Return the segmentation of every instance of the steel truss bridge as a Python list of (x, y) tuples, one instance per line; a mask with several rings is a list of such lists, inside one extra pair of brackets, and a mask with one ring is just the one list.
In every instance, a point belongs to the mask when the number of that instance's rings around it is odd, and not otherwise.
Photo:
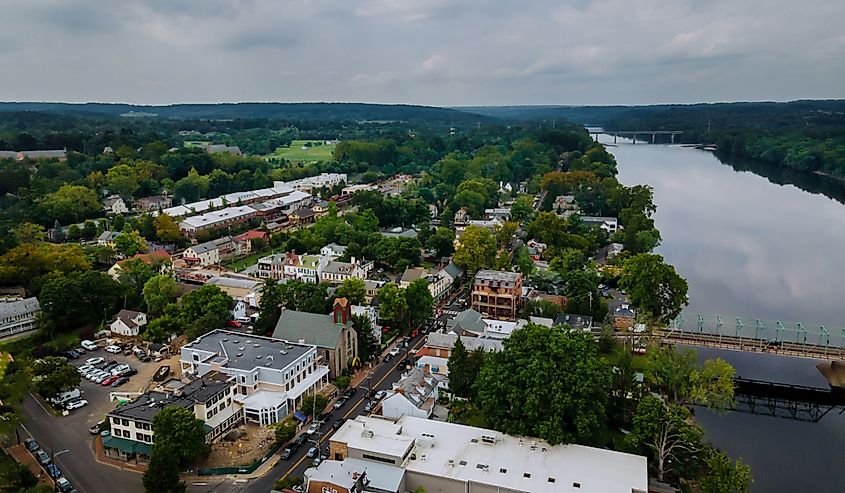
[(663, 329), (654, 329), (653, 334), (660, 337), (662, 343), (680, 344), (749, 352), (755, 352), (826, 360), (845, 359), (845, 328), (834, 328), (822, 326), (806, 326), (800, 322), (765, 321), (758, 319), (701, 315), (691, 315), (683, 313)]
[(734, 411), (815, 423), (819, 421), (832, 410), (845, 405), (845, 393), (828, 389), (739, 378), (735, 378), (735, 400), (728, 409)]

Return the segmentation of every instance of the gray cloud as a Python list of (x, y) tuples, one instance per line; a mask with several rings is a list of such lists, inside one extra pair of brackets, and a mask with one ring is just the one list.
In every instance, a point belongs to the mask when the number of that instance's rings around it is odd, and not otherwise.
[(17, 68), (4, 74), (0, 93), (5, 100), (121, 101), (143, 103), (261, 100), (268, 101), (359, 101), (445, 105), (482, 104), (602, 104), (845, 97), (845, 58), (840, 19), (845, 18), (845, 1), (819, 0), (810, 6), (794, 0), (587, 0), (514, 2), (510, 0), (363, 0), (352, 2), (341, 0), (86, 0), (0, 0), (5, 21), (0, 46), (0, 63)]

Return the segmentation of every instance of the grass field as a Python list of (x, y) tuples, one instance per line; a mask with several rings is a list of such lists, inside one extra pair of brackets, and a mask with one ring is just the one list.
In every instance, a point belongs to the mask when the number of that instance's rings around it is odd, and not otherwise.
[[(287, 160), (291, 162), (319, 162), (331, 160), (335, 145), (326, 145), (324, 141), (314, 140), (294, 140), (289, 147), (278, 147), (274, 153), (264, 156), (265, 159), (278, 158)], [(312, 146), (310, 144), (321, 144)]]
[(222, 265), (235, 271), (238, 272), (242, 271), (248, 267), (257, 263), (258, 259), (275, 253), (279, 253), (280, 249), (278, 248), (274, 248), (252, 253), (246, 256), (230, 260), (222, 263)]

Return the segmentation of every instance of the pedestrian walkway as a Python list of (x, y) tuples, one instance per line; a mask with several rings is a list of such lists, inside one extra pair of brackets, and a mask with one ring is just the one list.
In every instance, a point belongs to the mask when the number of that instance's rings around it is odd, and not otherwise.
[(27, 467), (39, 481), (39, 484), (48, 486), (52, 488), (54, 486), (53, 482), (23, 444), (18, 444), (4, 449), (18, 463)]

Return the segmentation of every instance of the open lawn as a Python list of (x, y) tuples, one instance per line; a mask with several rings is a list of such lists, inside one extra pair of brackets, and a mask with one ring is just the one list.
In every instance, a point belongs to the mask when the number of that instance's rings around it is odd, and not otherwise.
[(255, 252), (243, 257), (236, 258), (222, 263), (222, 265), (235, 271), (238, 272), (242, 271), (248, 267), (257, 263), (258, 259), (281, 251), (281, 249), (278, 248), (274, 249), (269, 249), (258, 252)]
[(294, 140), (289, 147), (278, 147), (274, 153), (263, 156), (267, 161), (273, 158), (284, 159), (293, 162), (321, 162), (331, 160), (335, 145), (326, 145), (325, 141), (317, 140)]

